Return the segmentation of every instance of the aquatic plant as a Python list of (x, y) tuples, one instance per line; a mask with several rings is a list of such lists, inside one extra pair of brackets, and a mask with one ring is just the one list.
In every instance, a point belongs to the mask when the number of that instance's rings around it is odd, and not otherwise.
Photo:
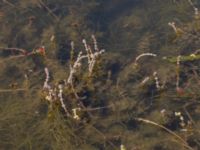
[[(118, 149), (125, 150), (133, 149), (148, 150), (199, 149), (200, 138), (199, 129), (200, 124), (199, 115), (200, 111), (199, 98), (199, 41), (199, 15), (196, 3), (189, 1), (170, 1), (166, 0), (138, 1), (127, 0), (123, 1), (100, 1), (96, 0), (90, 1), (67, 1), (24, 0), (20, 1), (4, 1), (0, 7), (3, 13), (0, 17), (1, 34), (0, 39), (1, 51), (0, 86), (0, 149), (50, 149), (61, 150), (65, 149), (102, 150)], [(109, 16), (101, 20), (97, 16), (104, 16), (104, 12), (109, 12)], [(94, 36), (90, 37), (94, 32), (99, 40), (98, 44)], [(106, 47), (106, 52), (98, 46)]]

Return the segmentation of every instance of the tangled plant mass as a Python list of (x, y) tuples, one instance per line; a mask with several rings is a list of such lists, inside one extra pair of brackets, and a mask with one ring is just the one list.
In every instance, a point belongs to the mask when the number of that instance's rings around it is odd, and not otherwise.
[[(91, 46), (88, 45), (84, 38), (83, 42), (85, 50), (85, 55), (82, 50), (78, 53), (77, 58), (71, 61), (69, 65), (69, 73), (67, 79), (60, 79), (61, 82), (57, 84), (52, 83), (51, 80), (49, 68), (45, 67), (44, 70), (46, 77), (44, 81), (43, 88), (44, 96), (45, 100), (49, 102), (49, 108), (51, 113), (51, 109), (55, 109), (56, 106), (59, 102), (60, 108), (64, 109), (64, 116), (65, 116), (79, 122), (84, 122), (84, 115), (80, 116), (80, 112), (85, 112), (90, 114), (89, 110), (99, 110), (107, 108), (111, 108), (115, 107), (113, 104), (96, 107), (90, 108), (83, 103), (84, 99), (88, 99), (88, 97), (80, 97), (76, 91), (76, 87), (77, 73), (80, 71), (84, 71), (85, 74), (87, 74), (88, 78), (93, 78), (92, 75), (96, 64), (99, 59), (104, 52), (104, 50), (99, 50), (97, 44), (94, 34), (92, 37), (94, 46), (94, 49), (92, 50)], [(170, 134), (176, 138), (188, 149), (192, 149), (183, 138), (164, 126), (149, 120), (142, 118), (135, 117), (134, 119), (139, 122), (142, 122), (156, 126), (165, 130)], [(179, 86), (180, 78), (180, 62), (190, 60), (189, 56), (193, 58), (197, 56), (195, 54), (188, 56), (178, 56), (176, 59), (177, 68), (176, 81), (176, 86), (177, 92), (180, 92), (180, 84)], [(155, 82), (154, 84), (158, 91), (164, 89), (165, 84), (161, 85), (159, 80), (158, 73), (155, 71), (152, 76)], [(136, 57), (135, 62), (134, 60), (134, 65), (139, 65), (139, 59), (147, 56), (158, 57), (158, 54), (148, 53), (143, 53)], [(175, 116), (178, 116), (180, 120), (180, 124), (183, 129), (187, 132), (186, 125), (184, 121), (184, 117), (181, 114), (181, 112), (175, 112)], [(29, 52), (27, 56), (38, 53), (44, 56), (45, 52), (44, 53), (44, 48), (39, 48), (39, 49)], [(27, 51), (21, 49), (11, 48), (5, 48), (5, 50), (16, 50), (23, 54)], [(141, 82), (142, 87), (151, 80), (149, 76), (142, 81)], [(84, 66), (83, 63), (86, 58), (87, 62), (86, 65), (88, 69), (86, 72), (81, 68)], [(75, 103), (72, 105), (68, 103), (69, 99), (72, 93), (74, 95), (72, 99)], [(169, 60), (170, 63), (173, 58), (170, 58), (165, 56), (161, 58), (164, 60)], [(126, 150), (125, 146), (121, 143), (120, 148), (122, 150)], [(74, 51), (74, 46), (71, 42), (71, 51)], [(187, 57), (187, 59), (182, 59), (182, 57), (185, 58)], [(84, 78), (77, 77), (83, 80)], [(83, 82), (82, 80), (78, 82)], [(89, 115), (91, 120), (91, 115)]]
[[(45, 99), (51, 103), (55, 102), (59, 100), (62, 107), (67, 115), (68, 116), (70, 116), (77, 120), (81, 119), (80, 118), (77, 114), (77, 110), (81, 111), (81, 108), (74, 108), (72, 109), (72, 113), (71, 115), (67, 109), (63, 96), (63, 91), (66, 90), (72, 90), (76, 99), (81, 99), (76, 92), (76, 89), (74, 89), (74, 77), (79, 70), (81, 70), (82, 62), (83, 64), (83, 59), (87, 59), (88, 71), (88, 75), (90, 78), (93, 72), (93, 68), (95, 67), (96, 63), (97, 60), (104, 51), (105, 50), (99, 50), (98, 48), (96, 39), (94, 35), (92, 35), (92, 37), (94, 45), (94, 52), (91, 48), (86, 42), (85, 38), (83, 41), (83, 43), (85, 48), (86, 54), (83, 54), (82, 50), (78, 55), (74, 62), (70, 64), (69, 70), (70, 70), (67, 80), (66, 79), (62, 79), (66, 82), (57, 85), (57, 87), (55, 86), (50, 86), (48, 82), (49, 82), (50, 78), (49, 73), (49, 69), (47, 68), (44, 69), (46, 76), (46, 77), (43, 88), (46, 92), (47, 94), (45, 97)], [(71, 46), (72, 44), (72, 51), (74, 51), (74, 47), (72, 42)]]

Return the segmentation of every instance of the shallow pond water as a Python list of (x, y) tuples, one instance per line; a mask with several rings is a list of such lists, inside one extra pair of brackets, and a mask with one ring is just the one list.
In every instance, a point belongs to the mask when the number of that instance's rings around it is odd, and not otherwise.
[(0, 149), (5, 150), (138, 150), (200, 150), (200, 97), (199, 93), (200, 77), (199, 63), (200, 33), (200, 3), (196, 0), (94, 0), (5, 0), (0, 3), (0, 126)]

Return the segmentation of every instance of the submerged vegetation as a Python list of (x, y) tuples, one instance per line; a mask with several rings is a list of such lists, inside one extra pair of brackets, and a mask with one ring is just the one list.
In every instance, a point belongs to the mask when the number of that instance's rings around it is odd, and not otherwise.
[(97, 0), (5, 0), (0, 3), (0, 122), (0, 149), (39, 150), (139, 150), (200, 150), (200, 144), (200, 62), (200, 13), (198, 9), (200, 5), (199, 1), (183, 0), (107, 0), (103, 1)]

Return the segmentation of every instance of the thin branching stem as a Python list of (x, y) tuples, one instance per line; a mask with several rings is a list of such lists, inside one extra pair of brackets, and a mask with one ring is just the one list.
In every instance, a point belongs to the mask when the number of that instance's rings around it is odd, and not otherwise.
[(149, 120), (142, 118), (135, 118), (137, 121), (142, 122), (156, 126), (163, 129), (176, 138), (187, 148), (190, 150), (195, 150), (193, 148), (189, 146), (187, 142), (181, 137), (177, 134), (164, 126), (150, 120)]

